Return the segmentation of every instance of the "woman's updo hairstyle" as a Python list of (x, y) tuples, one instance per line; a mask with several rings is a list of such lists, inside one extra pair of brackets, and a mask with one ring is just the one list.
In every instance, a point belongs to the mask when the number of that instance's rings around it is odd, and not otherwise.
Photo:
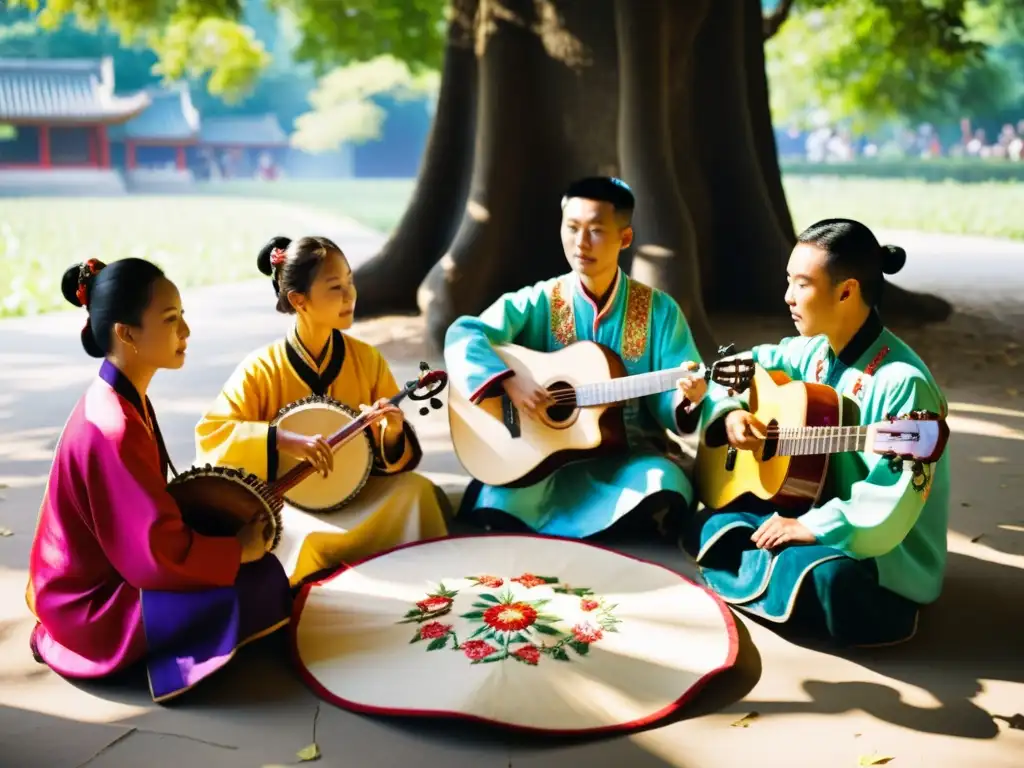
[(145, 260), (136, 258), (126, 258), (107, 265), (95, 258), (69, 267), (62, 276), (61, 288), (64, 298), (74, 306), (87, 308), (88, 317), (81, 333), (81, 341), (86, 353), (95, 358), (102, 358), (110, 354), (113, 343), (113, 327), (118, 323), (137, 327), (141, 325), (143, 315), (151, 300), (153, 284), (165, 275), (160, 268)]
[(854, 220), (837, 218), (819, 221), (809, 227), (798, 236), (798, 242), (814, 245), (827, 252), (826, 266), (835, 284), (848, 279), (856, 279), (860, 285), (864, 300), (870, 307), (877, 307), (881, 299), (884, 282), (883, 274), (895, 274), (902, 269), (906, 261), (906, 253), (903, 248), (893, 245), (880, 245), (876, 237), (867, 226)]
[(288, 298), (288, 294), (293, 291), (304, 295), (308, 294), (323, 262), (333, 252), (344, 255), (340, 248), (330, 239), (317, 236), (304, 237), (295, 241), (283, 236), (275, 236), (262, 247), (257, 258), (257, 267), (261, 273), (271, 277), (274, 290), (278, 298), (276, 307), (277, 311), (286, 314), (294, 314), (295, 310)]

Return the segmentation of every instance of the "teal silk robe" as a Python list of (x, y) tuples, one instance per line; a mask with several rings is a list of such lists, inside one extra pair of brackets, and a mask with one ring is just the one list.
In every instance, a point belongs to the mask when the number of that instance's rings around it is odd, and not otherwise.
[[(502, 296), (478, 317), (460, 316), (446, 332), (444, 355), (451, 385), (475, 402), (501, 393), (500, 381), (512, 373), (491, 346), (512, 343), (537, 351), (552, 352), (578, 341), (597, 341), (619, 354), (629, 375), (674, 368), (688, 361), (701, 362), (690, 329), (677, 303), (666, 294), (630, 279), (620, 268), (604, 308), (599, 310), (573, 272)], [(494, 487), (474, 482), (463, 504), (463, 509), (497, 509), (518, 519), (537, 532), (571, 538), (585, 538), (606, 529), (646, 499), (665, 492), (689, 509), (693, 502), (693, 486), (681, 467), (669, 457), (666, 431), (693, 431), (702, 411), (683, 400), (678, 388), (668, 392), (627, 402), (623, 411), (630, 451), (627, 455), (584, 460), (562, 467), (542, 481), (525, 488)]]
[[(892, 620), (902, 626), (853, 628), (835, 616), (859, 601), (871, 615), (868, 595), (841, 595), (834, 584), (818, 584), (824, 574), (839, 572), (843, 559), (853, 559), (870, 568), (873, 582), (882, 588), (871, 602), (887, 601), (893, 592), (914, 609), (911, 624), (916, 626), (916, 606), (932, 602), (940, 595), (946, 563), (950, 483), (950, 457), (945, 450), (936, 463), (923, 466), (923, 474), (915, 478), (910, 460), (900, 464), (874, 452), (832, 454), (822, 503), (796, 517), (819, 540), (817, 545), (784, 547), (775, 553), (754, 549), (748, 538), (767, 516), (738, 508), (706, 513), (694, 547), (706, 581), (728, 602), (765, 619), (785, 623), (791, 616), (802, 581), (811, 574), (827, 621), (845, 625), (847, 636), (896, 640), (912, 628), (903, 617)], [(921, 409), (945, 416), (949, 407), (933, 377), (917, 355), (873, 315), (838, 357), (824, 336), (787, 338), (778, 344), (760, 345), (751, 350), (755, 361), (765, 369), (782, 371), (794, 380), (823, 383), (835, 388), (846, 401), (844, 425), (866, 425)], [(712, 385), (707, 406), (710, 429), (719, 428), (718, 419), (737, 407), (748, 407), (744, 397), (728, 397), (722, 388)], [(729, 567), (707, 565), (729, 548), (733, 549)], [(857, 577), (858, 591), (867, 582)]]

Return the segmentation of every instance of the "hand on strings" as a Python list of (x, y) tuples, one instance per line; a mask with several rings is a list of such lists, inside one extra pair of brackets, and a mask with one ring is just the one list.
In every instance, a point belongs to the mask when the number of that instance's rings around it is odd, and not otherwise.
[[(702, 375), (695, 374), (683, 377), (677, 380), (676, 384), (685, 399), (694, 406), (699, 404), (703, 399), (707, 392), (707, 383)], [(697, 370), (699, 367), (697, 363), (689, 361), (680, 366), (688, 370)]]
[(727, 437), (730, 445), (739, 449), (753, 451), (761, 444), (767, 435), (767, 428), (750, 413), (744, 410), (736, 410), (729, 413), (726, 417), (725, 425)]
[(751, 541), (760, 549), (773, 550), (787, 544), (811, 544), (816, 543), (816, 538), (799, 520), (780, 516), (776, 513), (762, 524), (751, 537)]
[(539, 412), (554, 404), (554, 400), (550, 392), (538, 384), (525, 373), (519, 373), (504, 379), (501, 383), (513, 404), (519, 411), (525, 412), (528, 417), (535, 420), (539, 418)]
[(333, 469), (334, 459), (333, 451), (321, 434), (309, 436), (278, 429), (277, 434), (277, 446), (280, 451), (297, 459), (308, 461), (325, 478)]
[(263, 514), (246, 523), (237, 534), (239, 540), (242, 546), (241, 559), (242, 564), (258, 561), (266, 554), (267, 544), (270, 539), (271, 534), (268, 521)]
[(396, 433), (401, 431), (404, 424), (404, 414), (400, 407), (391, 403), (388, 398), (380, 398), (371, 407), (364, 404), (360, 404), (360, 411), (365, 414), (370, 413), (370, 421), (379, 421), (393, 429)]

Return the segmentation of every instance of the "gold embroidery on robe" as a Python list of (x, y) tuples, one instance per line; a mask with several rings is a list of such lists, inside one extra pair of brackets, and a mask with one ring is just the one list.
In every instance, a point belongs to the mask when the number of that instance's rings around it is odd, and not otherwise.
[(622, 346), (622, 356), (624, 360), (634, 362), (640, 359), (644, 354), (647, 343), (650, 311), (652, 300), (652, 289), (645, 285), (629, 280), (626, 315), (623, 331)]
[(567, 300), (563, 293), (565, 281), (560, 279), (555, 284), (552, 290), (550, 301), (550, 326), (552, 335), (556, 341), (564, 347), (574, 343), (576, 338), (575, 322), (571, 286), (568, 291), (569, 299)]

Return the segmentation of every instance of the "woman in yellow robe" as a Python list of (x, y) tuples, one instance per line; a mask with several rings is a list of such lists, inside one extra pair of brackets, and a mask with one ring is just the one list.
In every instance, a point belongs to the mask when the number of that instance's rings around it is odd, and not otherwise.
[(196, 427), (197, 463), (242, 468), (268, 481), (276, 478), (280, 453), (308, 460), (326, 476), (333, 468), (333, 453), (324, 440), (282, 430), (269, 424), (281, 408), (311, 395), (327, 396), (355, 410), (373, 408), (381, 418), (371, 426), (374, 458), (372, 474), (354, 500), (339, 512), (320, 514), (305, 513), (286, 504), (282, 517), (282, 540), (275, 551), (294, 585), (315, 574), (407, 542), (447, 535), (444, 494), (427, 478), (413, 472), (422, 455), (414, 430), (402, 417), (402, 410), (385, 402), (400, 391), (388, 365), (376, 348), (342, 332), (352, 326), (356, 295), (351, 270), (341, 249), (325, 237), (305, 237), (295, 241), (276, 236), (261, 250), (257, 262), (260, 271), (272, 277), (279, 312), (295, 315), (295, 323), (286, 337), (250, 354), (235, 371), (212, 406)]

